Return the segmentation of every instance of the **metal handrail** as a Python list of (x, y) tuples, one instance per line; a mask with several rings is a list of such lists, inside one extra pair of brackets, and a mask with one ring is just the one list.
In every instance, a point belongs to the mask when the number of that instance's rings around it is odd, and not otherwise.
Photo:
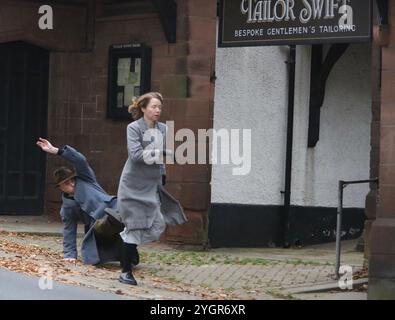
[(373, 179), (366, 180), (346, 181), (340, 180), (339, 183), (339, 188), (338, 193), (339, 197), (337, 215), (336, 241), (336, 253), (335, 274), (335, 278), (338, 279), (340, 278), (339, 269), (340, 271), (340, 266), (341, 244), (341, 226), (342, 222), (343, 204), (343, 192), (344, 188), (351, 184), (372, 183), (377, 183), (377, 185), (379, 181), (378, 177)]

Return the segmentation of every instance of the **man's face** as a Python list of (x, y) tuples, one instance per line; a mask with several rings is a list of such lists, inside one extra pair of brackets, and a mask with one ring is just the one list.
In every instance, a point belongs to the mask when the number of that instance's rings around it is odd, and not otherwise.
[(59, 185), (59, 189), (63, 192), (69, 194), (74, 194), (75, 188), (75, 181), (73, 179), (69, 179), (71, 180), (68, 180)]

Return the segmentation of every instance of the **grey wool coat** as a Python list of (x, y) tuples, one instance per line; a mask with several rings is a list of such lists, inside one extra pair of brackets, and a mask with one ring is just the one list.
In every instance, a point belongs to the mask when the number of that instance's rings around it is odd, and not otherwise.
[[(127, 140), (128, 158), (124, 166), (120, 180), (118, 191), (118, 195), (117, 210), (121, 216), (127, 231), (132, 230), (149, 229), (152, 225), (158, 205), (156, 193), (159, 193), (160, 203), (160, 210), (163, 215), (166, 224), (175, 225), (185, 223), (187, 220), (180, 204), (177, 200), (168, 193), (162, 185), (162, 175), (166, 174), (164, 163), (154, 162), (163, 154), (165, 149), (166, 133), (167, 128), (165, 124), (157, 122), (156, 127), (158, 134), (150, 134), (152, 131), (148, 127), (143, 117), (127, 125)], [(163, 144), (160, 143), (161, 138), (160, 133), (163, 139)]]
[(94, 233), (94, 227), (98, 220), (106, 216), (104, 208), (116, 208), (117, 200), (115, 196), (108, 195), (98, 183), (94, 172), (83, 155), (70, 146), (66, 145), (57, 153), (74, 167), (77, 174), (74, 195), (70, 196), (63, 194), (62, 198), (63, 202), (60, 213), (64, 227), (63, 232), (63, 238), (64, 254), (65, 258), (77, 258), (76, 238), (78, 221), (84, 223), (86, 232), (82, 242), (81, 251), (82, 258), (84, 263), (94, 265), (107, 262), (119, 260), (122, 246), (122, 240), (119, 235), (114, 236), (113, 239), (102, 238)]

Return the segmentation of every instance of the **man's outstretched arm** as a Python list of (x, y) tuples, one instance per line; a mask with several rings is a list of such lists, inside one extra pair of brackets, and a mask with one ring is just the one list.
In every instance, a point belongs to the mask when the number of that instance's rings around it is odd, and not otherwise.
[(97, 182), (96, 177), (85, 156), (72, 147), (67, 145), (60, 149), (52, 145), (48, 140), (41, 138), (40, 137), (36, 144), (44, 151), (51, 154), (58, 155), (65, 159), (67, 161), (71, 163), (75, 168), (78, 176), (85, 179), (85, 180), (89, 180), (93, 182)]

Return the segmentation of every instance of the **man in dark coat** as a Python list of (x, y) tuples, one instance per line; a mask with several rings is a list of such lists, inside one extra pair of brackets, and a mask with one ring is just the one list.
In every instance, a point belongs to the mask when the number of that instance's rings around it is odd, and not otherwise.
[[(116, 208), (117, 200), (115, 196), (108, 195), (98, 183), (95, 174), (84, 156), (73, 148), (67, 145), (60, 149), (55, 147), (47, 140), (39, 138), (37, 145), (44, 151), (50, 154), (59, 155), (73, 166), (75, 170), (71, 170), (65, 167), (61, 167), (54, 172), (56, 185), (62, 192), (62, 198), (63, 202), (60, 214), (64, 225), (63, 234), (64, 259), (68, 261), (75, 261), (77, 257), (76, 239), (78, 222), (82, 222), (85, 226), (85, 235), (82, 242), (81, 251), (82, 259), (84, 263), (94, 265), (114, 261), (120, 261), (121, 257), (122, 240), (118, 233), (125, 227), (120, 221), (120, 218), (104, 211), (107, 208)], [(138, 265), (138, 255), (133, 264)]]

